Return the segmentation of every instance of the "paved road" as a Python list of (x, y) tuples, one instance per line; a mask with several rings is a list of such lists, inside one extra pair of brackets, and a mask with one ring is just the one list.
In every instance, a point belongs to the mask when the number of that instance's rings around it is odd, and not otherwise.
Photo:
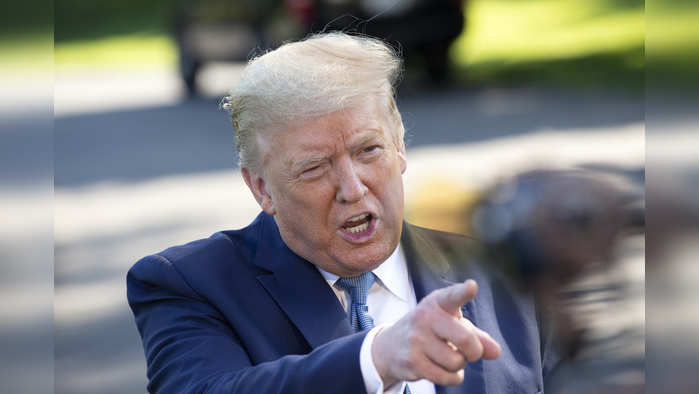
[[(193, 100), (171, 104), (76, 115), (74, 106), (68, 115), (58, 117), (55, 122), (55, 183), (57, 187), (71, 187), (107, 180), (143, 180), (170, 174), (193, 173), (231, 168), (235, 161), (231, 127), (224, 112), (218, 108), (218, 98)], [(409, 149), (424, 146), (480, 141), (551, 130), (560, 131), (616, 127), (643, 121), (644, 109), (641, 97), (532, 90), (496, 90), (488, 89), (425, 93), (411, 92), (400, 98), (399, 105), (404, 117)]]
[[(205, 236), (224, 227), (235, 227), (245, 224), (258, 210), (235, 173), (232, 135), (225, 114), (217, 109), (217, 99), (211, 98), (174, 103), (170, 102), (104, 111), (110, 105), (92, 106), (81, 113), (79, 104), (57, 115), (55, 126), (56, 245), (55, 250), (55, 376), (57, 393), (137, 393), (145, 391), (145, 366), (138, 336), (124, 297), (124, 274), (137, 258), (170, 245)], [(500, 167), (501, 172), (514, 167), (522, 145), (550, 159), (560, 152), (582, 159), (609, 161), (617, 157), (626, 160), (625, 165), (642, 164), (643, 104), (639, 97), (533, 90), (492, 90), (488, 89), (406, 94), (398, 101), (407, 126), (411, 174), (432, 174), (434, 166), (460, 161), (459, 176)]]

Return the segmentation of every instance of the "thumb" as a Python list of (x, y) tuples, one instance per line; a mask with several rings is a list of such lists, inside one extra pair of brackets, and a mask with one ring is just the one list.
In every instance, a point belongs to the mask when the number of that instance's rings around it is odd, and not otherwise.
[(454, 314), (460, 311), (461, 306), (470, 301), (476, 296), (478, 288), (477, 284), (473, 279), (469, 279), (462, 283), (456, 284), (439, 290), (435, 292), (435, 295), (437, 302), (443, 310), (450, 314)]

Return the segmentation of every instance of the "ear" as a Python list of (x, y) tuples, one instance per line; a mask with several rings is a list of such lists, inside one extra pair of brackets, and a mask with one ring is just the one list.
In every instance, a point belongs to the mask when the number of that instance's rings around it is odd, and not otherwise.
[(397, 151), (398, 159), (400, 163), (401, 174), (404, 174), (407, 168), (407, 158), (405, 146), (404, 141), (401, 139), (397, 144)]
[(241, 171), (245, 182), (263, 211), (270, 215), (275, 215), (276, 211), (273, 200), (266, 187), (266, 183), (264, 179), (256, 173), (246, 168), (242, 168)]

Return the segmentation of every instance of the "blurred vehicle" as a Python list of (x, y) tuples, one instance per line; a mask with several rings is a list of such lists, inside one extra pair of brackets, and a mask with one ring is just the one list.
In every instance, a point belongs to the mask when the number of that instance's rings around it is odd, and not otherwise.
[(246, 61), (256, 48), (264, 49), (269, 47), (274, 39), (273, 26), (279, 18), (281, 8), (277, 0), (208, 0), (192, 1), (180, 0), (175, 3), (174, 16), (174, 34), (179, 54), (179, 72), (189, 95), (196, 94), (197, 86), (196, 82), (199, 71), (206, 62), (225, 61)]
[(446, 80), (449, 70), (449, 60), (448, 51), (451, 44), (464, 30), (464, 11), (465, 1), (461, 0), (334, 0), (334, 1), (315, 1), (315, 16), (307, 20), (306, 29), (309, 32), (340, 30), (358, 32), (383, 39), (401, 51), (405, 59), (408, 68), (414, 67), (424, 69), (432, 82), (440, 83)]
[(214, 61), (246, 61), (254, 54), (277, 46), (288, 40), (298, 39), (310, 33), (339, 30), (364, 34), (383, 39), (402, 52), (408, 68), (417, 67), (424, 69), (432, 82), (439, 83), (447, 79), (449, 68), (448, 48), (461, 33), (464, 27), (463, 9), (465, 0), (248, 0), (242, 1), (220, 0), (200, 0), (195, 2), (177, 1), (175, 9), (175, 36), (179, 52), (180, 74), (190, 95), (196, 94), (196, 84), (197, 74), (204, 63)]

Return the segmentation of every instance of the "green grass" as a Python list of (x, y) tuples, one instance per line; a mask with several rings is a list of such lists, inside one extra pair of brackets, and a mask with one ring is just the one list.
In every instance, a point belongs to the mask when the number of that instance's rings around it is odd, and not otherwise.
[(561, 58), (584, 55), (594, 52), (624, 50), (642, 44), (644, 37), (644, 13), (642, 8), (607, 12), (595, 1), (546, 0), (510, 1), (493, 1), (481, 0), (470, 3), (468, 19), (468, 33), (460, 38), (456, 44), (456, 61), (467, 65), (485, 61), (504, 60), (515, 62)]
[(54, 11), (55, 37), (56, 43), (61, 43), (73, 41), (100, 39), (122, 35), (145, 34), (149, 35), (158, 34), (167, 34), (172, 20), (175, 1), (171, 0), (100, 0), (96, 1), (74, 0), (62, 0), (56, 2)]
[(628, 6), (619, 7), (602, 0), (475, 0), (469, 4), (467, 19), (467, 32), (457, 40), (452, 48), (452, 57), (463, 78), (471, 82), (508, 84), (532, 82), (584, 86), (621, 86), (639, 90), (643, 84), (645, 20), (642, 5), (631, 2)]
[(699, 68), (699, 26), (696, 22), (699, 18), (699, 10), (693, 9), (667, 9), (657, 13), (662, 17), (650, 19), (647, 27), (648, 33), (646, 44), (646, 52), (648, 56), (648, 64), (647, 81), (655, 87), (662, 86), (682, 91), (686, 91), (694, 95), (699, 84), (699, 77), (696, 72)]
[(672, 53), (676, 54), (684, 52), (686, 56), (690, 55), (697, 56), (696, 50), (699, 45), (699, 25), (696, 20), (699, 20), (699, 9), (691, 9), (689, 10), (668, 10), (654, 14), (655, 16), (648, 22), (647, 27), (648, 36), (647, 43), (650, 50), (656, 51), (660, 56), (664, 53)]
[(20, 35), (6, 36), (0, 41), (0, 70), (7, 74), (21, 74), (39, 72), (43, 73), (50, 72), (50, 68), (53, 63), (53, 58), (54, 44), (50, 32)]
[(177, 60), (176, 46), (169, 36), (161, 34), (131, 34), (81, 41), (70, 41), (56, 44), (55, 55), (55, 65), (58, 70), (76, 68), (145, 68), (173, 66)]

